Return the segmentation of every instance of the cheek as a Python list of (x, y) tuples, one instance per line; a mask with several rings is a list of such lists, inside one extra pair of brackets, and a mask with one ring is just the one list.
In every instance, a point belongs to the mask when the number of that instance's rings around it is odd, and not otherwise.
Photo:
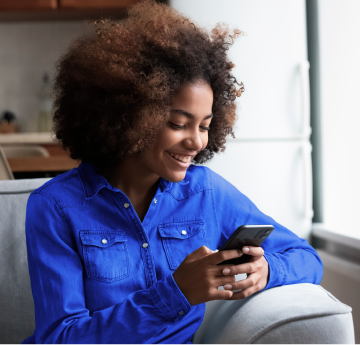
[(157, 137), (155, 146), (156, 150), (156, 151), (160, 152), (168, 149), (179, 143), (179, 142), (183, 140), (183, 135), (182, 131), (176, 131), (169, 129), (164, 129)]

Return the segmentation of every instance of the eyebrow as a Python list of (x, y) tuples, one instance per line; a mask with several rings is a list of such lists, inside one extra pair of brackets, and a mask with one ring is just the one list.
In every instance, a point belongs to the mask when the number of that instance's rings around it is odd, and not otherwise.
[[(190, 119), (194, 119), (192, 118), (196, 117), (192, 114), (184, 110), (178, 109), (173, 109), (175, 110), (171, 110), (171, 112), (176, 112), (181, 114), (185, 116)], [(212, 112), (211, 114), (206, 116), (203, 120), (210, 118), (214, 117), (213, 116)]]

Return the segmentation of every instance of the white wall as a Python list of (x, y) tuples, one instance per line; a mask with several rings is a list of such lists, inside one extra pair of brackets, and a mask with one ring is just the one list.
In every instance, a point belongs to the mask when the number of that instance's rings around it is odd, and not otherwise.
[(38, 94), (41, 84), (43, 74), (46, 72), (52, 73), (55, 62), (59, 56), (66, 48), (71, 40), (87, 30), (86, 24), (80, 22), (46, 22), (0, 23), (0, 114), (5, 110), (10, 110), (14, 112), (18, 119), (21, 132), (31, 132), (37, 130)]

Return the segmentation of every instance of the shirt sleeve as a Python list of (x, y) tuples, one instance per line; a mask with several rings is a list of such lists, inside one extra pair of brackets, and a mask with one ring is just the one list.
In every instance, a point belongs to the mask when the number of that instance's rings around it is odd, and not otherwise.
[(26, 238), (31, 286), (34, 300), (36, 328), (34, 335), (36, 343), (145, 343), (169, 326), (178, 322), (190, 311), (191, 306), (176, 284), (171, 274), (158, 281), (148, 289), (134, 292), (127, 296), (122, 302), (90, 314), (85, 302), (83, 276), (83, 267), (81, 259), (78, 253), (74, 236), (60, 208), (47, 197), (41, 194), (32, 193), (28, 201), (26, 217)]
[(268, 224), (274, 226), (274, 230), (261, 246), (264, 250), (264, 256), (268, 263), (269, 267), (269, 278), (265, 289), (278, 286), (301, 283), (307, 283), (320, 284), (323, 273), (323, 266), (319, 256), (313, 247), (309, 244), (307, 240), (301, 238), (260, 211), (250, 200), (231, 184), (219, 175), (211, 171), (215, 213), (217, 220), (219, 232), (218, 250), (239, 226), (244, 225)]

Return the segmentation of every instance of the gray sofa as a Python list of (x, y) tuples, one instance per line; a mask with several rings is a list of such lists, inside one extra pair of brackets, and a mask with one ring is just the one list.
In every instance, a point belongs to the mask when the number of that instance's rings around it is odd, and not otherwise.
[[(342, 303), (320, 286), (309, 284), (298, 284), (277, 287), (257, 293), (243, 300), (231, 301), (214, 301), (206, 303), (206, 313), (203, 323), (192, 340), (196, 343), (354, 343), (354, 330), (352, 316), (350, 307)], [(0, 310), (0, 343), (19, 343), (32, 334), (35, 327), (33, 302), (28, 271), (24, 225), (27, 200), (31, 192), (49, 179), (0, 181)]]

